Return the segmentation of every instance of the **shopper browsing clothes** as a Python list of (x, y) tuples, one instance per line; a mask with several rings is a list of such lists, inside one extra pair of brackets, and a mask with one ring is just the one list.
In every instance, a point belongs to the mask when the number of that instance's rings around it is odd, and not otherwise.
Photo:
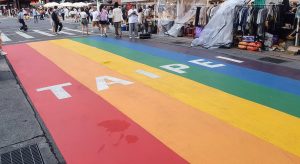
[(85, 30), (86, 31), (86, 35), (88, 35), (88, 21), (89, 17), (84, 8), (81, 8), (80, 11), (82, 12), (79, 13), (81, 20), (82, 29), (82, 33), (83, 35)]
[(121, 24), (123, 21), (122, 11), (119, 6), (118, 2), (115, 2), (113, 12), (113, 20), (115, 29), (115, 33), (116, 37), (120, 37), (122, 36), (121, 29)]
[[(132, 37), (138, 38), (138, 12), (135, 6), (136, 5), (132, 5), (130, 10), (128, 12), (129, 29), (129, 38), (134, 38)], [(134, 32), (134, 37), (133, 34), (133, 30)]]

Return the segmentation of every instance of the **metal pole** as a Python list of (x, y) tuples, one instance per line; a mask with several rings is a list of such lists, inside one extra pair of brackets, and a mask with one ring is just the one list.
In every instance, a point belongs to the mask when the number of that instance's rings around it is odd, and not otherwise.
[(297, 24), (296, 33), (295, 46), (298, 46), (299, 40), (299, 24), (300, 20), (298, 17), (297, 20)]

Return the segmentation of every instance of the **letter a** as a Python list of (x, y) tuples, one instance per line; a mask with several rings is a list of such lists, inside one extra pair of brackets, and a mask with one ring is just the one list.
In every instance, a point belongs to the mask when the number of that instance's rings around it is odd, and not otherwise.
[[(109, 85), (116, 84), (129, 85), (134, 83), (129, 81), (124, 80), (109, 76), (100, 76), (96, 78), (96, 82), (98, 91), (101, 91), (109, 89)], [(107, 80), (111, 81), (112, 82), (107, 82)]]

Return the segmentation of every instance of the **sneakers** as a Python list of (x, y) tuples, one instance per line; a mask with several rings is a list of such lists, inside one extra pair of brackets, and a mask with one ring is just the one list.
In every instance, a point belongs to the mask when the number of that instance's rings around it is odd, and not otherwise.
[(128, 37), (131, 39), (132, 39), (132, 36)]
[(139, 39), (139, 36), (134, 37), (137, 39)]

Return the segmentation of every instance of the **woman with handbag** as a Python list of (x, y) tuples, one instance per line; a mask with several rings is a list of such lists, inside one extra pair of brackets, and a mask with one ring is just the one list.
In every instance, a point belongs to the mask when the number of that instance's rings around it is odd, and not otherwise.
[(100, 26), (101, 36), (107, 37), (107, 36), (106, 32), (107, 33), (108, 17), (108, 11), (106, 10), (106, 6), (105, 6), (102, 4), (101, 3), (100, 10)]

